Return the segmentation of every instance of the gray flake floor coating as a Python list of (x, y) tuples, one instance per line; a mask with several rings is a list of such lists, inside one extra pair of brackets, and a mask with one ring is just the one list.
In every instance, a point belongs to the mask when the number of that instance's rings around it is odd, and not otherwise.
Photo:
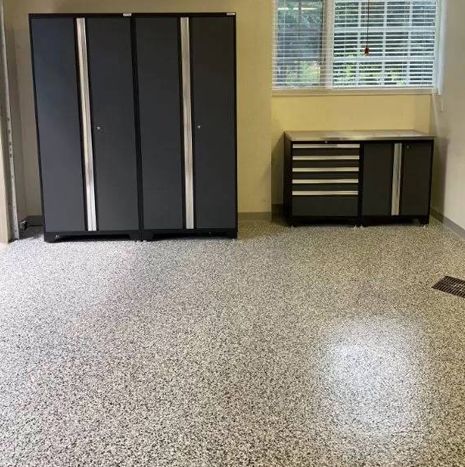
[(69, 242), (50, 245), (37, 238), (16, 242), (0, 253), (0, 465), (37, 466), (125, 465), (196, 466), (372, 466), (454, 466), (465, 465), (465, 300), (430, 288), (443, 276), (465, 277), (465, 243), (436, 223), (427, 228), (407, 226), (354, 229), (350, 227), (314, 227), (290, 228), (266, 222), (243, 222), (238, 241), (210, 239), (171, 240), (149, 243), (123, 241)]

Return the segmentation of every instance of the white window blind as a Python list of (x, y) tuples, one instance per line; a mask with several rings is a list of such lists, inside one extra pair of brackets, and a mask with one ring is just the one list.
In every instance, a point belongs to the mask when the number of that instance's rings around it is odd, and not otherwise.
[[(333, 85), (339, 87), (433, 87), (435, 67), (437, 0), (370, 0), (369, 5), (367, 0), (335, 0), (334, 26)], [(366, 44), (369, 48), (369, 54), (365, 56), (364, 51)], [(367, 25), (368, 11), (370, 20)]]
[[(276, 0), (274, 65), (273, 84), (275, 89), (324, 87), (347, 88), (383, 87), (388, 88), (431, 88), (435, 86), (437, 50), (437, 26), (439, 18), (438, 0), (363, 0)], [(365, 54), (365, 46), (369, 47), (369, 55)]]
[(278, 88), (295, 88), (317, 86), (321, 86), (323, 69), (323, 40), (324, 34), (323, 30), (324, 18), (324, 0), (276, 0), (275, 23), (274, 74), (274, 86)]

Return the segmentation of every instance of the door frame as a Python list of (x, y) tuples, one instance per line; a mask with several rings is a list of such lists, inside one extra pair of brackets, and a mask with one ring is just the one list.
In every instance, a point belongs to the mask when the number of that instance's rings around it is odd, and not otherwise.
[(16, 180), (14, 155), (12, 121), (10, 97), (10, 91), (5, 28), (4, 1), (0, 0), (0, 80), (1, 84), (0, 93), (0, 243), (7, 243), (11, 240), (16, 240), (20, 238), (19, 229), (16, 188)]
[[(9, 208), (7, 196), (7, 185), (5, 177), (6, 172), (5, 155), (3, 140), (2, 134), (0, 134), (0, 243), (7, 243), (11, 239), (9, 234), (10, 230), (9, 215)], [(3, 128), (3, 118), (0, 117), (0, 124)]]
[[(3, 94), (5, 91), (8, 92), (7, 85), (7, 79), (1, 93), (1, 98), (0, 129), (0, 243), (8, 243), (10, 236), (9, 207), (7, 195), (8, 191), (6, 178), (7, 168), (7, 161), (6, 157), (7, 151), (7, 146), (5, 143), (5, 137), (7, 133), (5, 130), (5, 119), (4, 117), (7, 100)], [(1, 52), (0, 62), (2, 66), (2, 80), (7, 78), (7, 72), (5, 58), (5, 33), (3, 7), (3, 0), (0, 3), (0, 32)]]

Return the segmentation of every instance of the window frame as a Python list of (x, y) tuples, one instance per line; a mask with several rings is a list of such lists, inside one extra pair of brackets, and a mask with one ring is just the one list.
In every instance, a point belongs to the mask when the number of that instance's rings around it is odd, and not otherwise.
[[(399, 87), (376, 86), (354, 86), (336, 87), (332, 86), (333, 68), (334, 38), (335, 0), (323, 0), (323, 39), (324, 55), (321, 66), (324, 68), (324, 83), (318, 86), (304, 86), (299, 88), (287, 87), (276, 87), (274, 84), (274, 63), (272, 63), (272, 96), (277, 97), (306, 96), (313, 95), (387, 95), (391, 94), (414, 95), (430, 95), (438, 93), (438, 84), (439, 80), (441, 59), (440, 54), (441, 48), (443, 5), (444, 0), (437, 0), (437, 6), (435, 46), (435, 57), (433, 67), (433, 85), (429, 87), (399, 86)], [(276, 16), (278, 0), (273, 0), (273, 58), (275, 53), (275, 49), (277, 45), (277, 25)]]

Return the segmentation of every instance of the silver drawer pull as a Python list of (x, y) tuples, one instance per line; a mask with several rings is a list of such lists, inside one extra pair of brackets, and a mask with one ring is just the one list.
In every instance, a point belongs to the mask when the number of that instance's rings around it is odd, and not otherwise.
[(359, 191), (355, 190), (351, 190), (349, 191), (293, 191), (292, 194), (294, 196), (357, 196)]
[(304, 173), (329, 172), (359, 172), (359, 168), (357, 167), (318, 167), (316, 168), (294, 168), (291, 170), (295, 173)]
[(357, 149), (361, 148), (360, 147), (360, 144), (293, 144), (293, 149), (316, 149), (329, 148), (327, 149), (334, 148)]
[(312, 156), (293, 156), (293, 160), (296, 161), (313, 161), (334, 160), (349, 160), (356, 161), (360, 159), (360, 155), (316, 155)]
[(358, 179), (293, 179), (292, 182), (294, 184), (358, 184)]

